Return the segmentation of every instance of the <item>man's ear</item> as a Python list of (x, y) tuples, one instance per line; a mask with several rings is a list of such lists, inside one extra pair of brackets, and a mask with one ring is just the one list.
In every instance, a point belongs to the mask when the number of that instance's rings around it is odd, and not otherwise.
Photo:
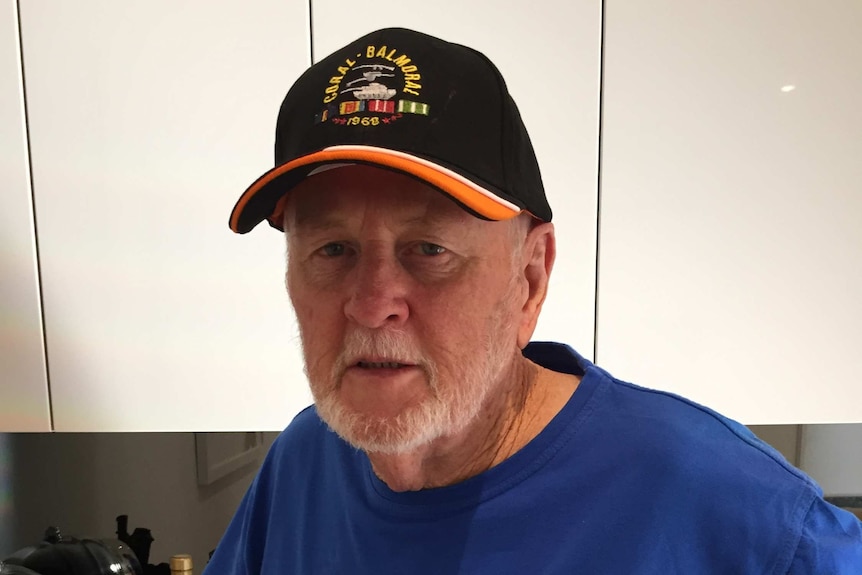
[(552, 223), (542, 223), (532, 228), (528, 233), (524, 243), (523, 273), (528, 287), (527, 297), (521, 311), (522, 315), (518, 333), (518, 345), (522, 350), (529, 342), (535, 329), (540, 312), (547, 293), (548, 285), (556, 254), (556, 248), (554, 227)]

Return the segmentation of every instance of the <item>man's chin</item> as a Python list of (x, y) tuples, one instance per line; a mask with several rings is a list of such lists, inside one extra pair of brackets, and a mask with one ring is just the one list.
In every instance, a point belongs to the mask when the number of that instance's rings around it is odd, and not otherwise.
[(404, 454), (415, 450), (431, 442), (442, 434), (440, 417), (429, 416), (428, 410), (419, 408), (393, 416), (383, 416), (352, 412), (340, 405), (335, 405), (331, 402), (323, 401), (317, 403), (317, 411), (322, 420), (341, 438), (354, 447), (368, 453), (391, 454)]

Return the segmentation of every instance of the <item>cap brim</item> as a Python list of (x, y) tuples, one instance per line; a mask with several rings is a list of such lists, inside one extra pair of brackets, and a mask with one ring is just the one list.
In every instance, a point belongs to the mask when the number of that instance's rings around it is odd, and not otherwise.
[[(276, 228), (281, 229), (281, 213), (285, 194), (316, 167), (330, 163), (356, 162), (375, 165), (399, 171), (418, 178), (447, 194), (473, 212), (491, 220), (504, 220), (512, 218), (521, 213), (521, 208), (457, 172), (426, 159), (402, 152), (379, 147), (356, 145), (341, 145), (327, 148), (295, 159), (276, 167), (262, 175), (242, 194), (231, 213), (230, 228), (236, 233), (246, 233), (266, 218)], [(292, 172), (297, 178), (290, 178)]]

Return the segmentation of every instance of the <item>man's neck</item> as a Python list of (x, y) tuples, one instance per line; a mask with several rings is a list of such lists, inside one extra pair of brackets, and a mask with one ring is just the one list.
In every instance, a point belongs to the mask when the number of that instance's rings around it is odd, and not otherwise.
[(458, 434), (440, 438), (411, 452), (399, 454), (368, 453), (375, 474), (394, 491), (411, 491), (455, 484), (481, 473), (510, 457), (540, 433), (566, 403), (579, 383), (579, 378), (550, 371), (521, 358), (506, 379), (510, 382), (504, 393), (495, 394), (473, 422)]

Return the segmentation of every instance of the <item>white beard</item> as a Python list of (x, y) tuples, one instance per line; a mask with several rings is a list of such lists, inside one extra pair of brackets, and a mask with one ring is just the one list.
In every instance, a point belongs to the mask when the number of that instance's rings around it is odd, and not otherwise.
[[(486, 336), (476, 357), (463, 366), (459, 380), (441, 383), (436, 363), (416, 349), (408, 334), (399, 331), (354, 330), (347, 336), (341, 353), (337, 359), (327, 382), (314, 382), (306, 360), (306, 374), (309, 378), (318, 414), (329, 427), (343, 439), (355, 447), (368, 453), (399, 454), (410, 452), (439, 438), (459, 433), (475, 420), (492, 392), (500, 387), (500, 377), (507, 371), (517, 351), (513, 342), (506, 336), (512, 332), (513, 319), (508, 312), (514, 294), (514, 285), (510, 285), (509, 293), (490, 316), (485, 332)], [(370, 416), (350, 410), (338, 399), (339, 384), (347, 367), (345, 359), (359, 356), (377, 356), (399, 358), (419, 366), (425, 373), (432, 396), (419, 404), (405, 409), (393, 417)]]

